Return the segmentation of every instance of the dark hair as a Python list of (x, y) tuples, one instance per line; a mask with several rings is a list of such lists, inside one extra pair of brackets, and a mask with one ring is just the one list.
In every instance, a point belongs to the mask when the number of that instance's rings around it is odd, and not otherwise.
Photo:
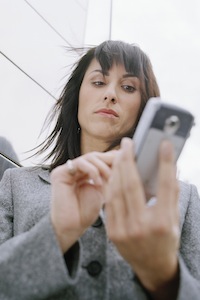
[[(50, 146), (54, 146), (45, 159), (52, 159), (50, 169), (52, 169), (59, 165), (65, 163), (68, 159), (72, 159), (80, 155), (80, 128), (77, 115), (78, 111), (79, 91), (85, 74), (93, 58), (97, 59), (101, 65), (102, 71), (106, 73), (112, 66), (114, 62), (123, 64), (127, 72), (135, 75), (140, 80), (141, 94), (141, 105), (138, 116), (133, 128), (122, 136), (130, 136), (132, 135), (148, 99), (152, 97), (156, 97), (160, 96), (159, 90), (150, 60), (146, 54), (135, 44), (130, 44), (120, 41), (114, 41), (108, 40), (95, 47), (89, 49), (79, 60), (76, 64), (73, 71), (58, 100), (52, 108), (50, 122), (56, 119), (56, 123), (52, 131), (42, 144), (39, 145), (40, 149), (36, 154), (40, 154), (47, 150)], [(119, 139), (112, 141), (110, 148), (119, 143), (122, 137), (117, 138)]]

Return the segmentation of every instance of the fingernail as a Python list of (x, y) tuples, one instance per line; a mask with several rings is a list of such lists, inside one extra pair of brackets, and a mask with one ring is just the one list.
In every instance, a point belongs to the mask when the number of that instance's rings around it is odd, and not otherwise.
[(92, 179), (88, 179), (88, 183), (92, 185), (94, 185), (94, 180)]

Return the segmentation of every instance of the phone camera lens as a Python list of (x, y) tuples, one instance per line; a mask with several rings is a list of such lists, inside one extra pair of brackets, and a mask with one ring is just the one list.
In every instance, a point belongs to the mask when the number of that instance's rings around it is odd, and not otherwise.
[(177, 117), (179, 116), (173, 115), (169, 117), (165, 120), (164, 131), (169, 134), (173, 134), (177, 131), (180, 126), (180, 119)]

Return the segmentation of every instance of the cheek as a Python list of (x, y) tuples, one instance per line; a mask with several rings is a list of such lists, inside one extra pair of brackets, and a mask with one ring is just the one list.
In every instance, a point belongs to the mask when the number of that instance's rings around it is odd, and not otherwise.
[(85, 92), (83, 88), (81, 86), (79, 93), (79, 107), (82, 106), (83, 106), (83, 104), (87, 99), (85, 96)]
[(78, 113), (78, 121), (80, 125), (80, 127), (86, 118), (87, 118), (86, 115), (87, 112), (85, 108), (86, 108), (86, 104), (85, 106), (84, 103), (80, 101), (79, 100)]
[(134, 101), (134, 103), (131, 103), (133, 104), (127, 106), (126, 109), (127, 113), (126, 116), (127, 124), (130, 126), (132, 126), (135, 122), (137, 118), (139, 112), (140, 106), (140, 102), (141, 104), (140, 97), (139, 99)]
[(87, 105), (87, 99), (88, 99), (86, 91), (83, 86), (81, 86), (79, 94), (78, 110), (78, 120), (83, 114), (85, 109), (84, 109)]
[(91, 95), (90, 91), (89, 91), (85, 89), (81, 89), (79, 95), (78, 113), (78, 121), (80, 125), (81, 126), (82, 126), (87, 123), (91, 115), (93, 107), (93, 99)]
[(93, 103), (93, 99), (94, 97), (91, 89), (90, 86), (84, 87), (86, 86), (82, 86), (80, 89), (79, 96), (79, 106), (81, 110), (85, 110), (83, 109), (87, 106), (89, 106)]
[(78, 108), (78, 121), (80, 125), (82, 114), (83, 116), (84, 111), (84, 107), (83, 102), (84, 104), (84, 98), (83, 93), (80, 89), (79, 97)]

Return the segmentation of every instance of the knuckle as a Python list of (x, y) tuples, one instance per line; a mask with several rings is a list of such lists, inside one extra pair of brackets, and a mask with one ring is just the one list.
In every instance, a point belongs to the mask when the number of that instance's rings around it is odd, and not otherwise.
[(133, 240), (137, 242), (138, 241), (142, 241), (140, 240), (144, 239), (145, 235), (145, 230), (139, 226), (135, 226), (131, 229), (130, 229), (128, 233), (129, 239)]
[(123, 230), (119, 231), (116, 235), (116, 232), (113, 232), (113, 236), (112, 237), (114, 242), (119, 243), (129, 243), (130, 241), (139, 242), (144, 239), (145, 235), (145, 230), (144, 230), (138, 226), (129, 227), (128, 229), (128, 227)]
[(170, 220), (163, 219), (159, 222), (156, 222), (152, 229), (153, 233), (158, 236), (162, 236), (169, 235), (171, 232), (171, 225), (169, 221)]
[(118, 231), (117, 235), (116, 232), (113, 231), (110, 235), (110, 239), (116, 244), (118, 244), (126, 242), (127, 239), (126, 236), (125, 232), (122, 232), (121, 230), (119, 231)]

